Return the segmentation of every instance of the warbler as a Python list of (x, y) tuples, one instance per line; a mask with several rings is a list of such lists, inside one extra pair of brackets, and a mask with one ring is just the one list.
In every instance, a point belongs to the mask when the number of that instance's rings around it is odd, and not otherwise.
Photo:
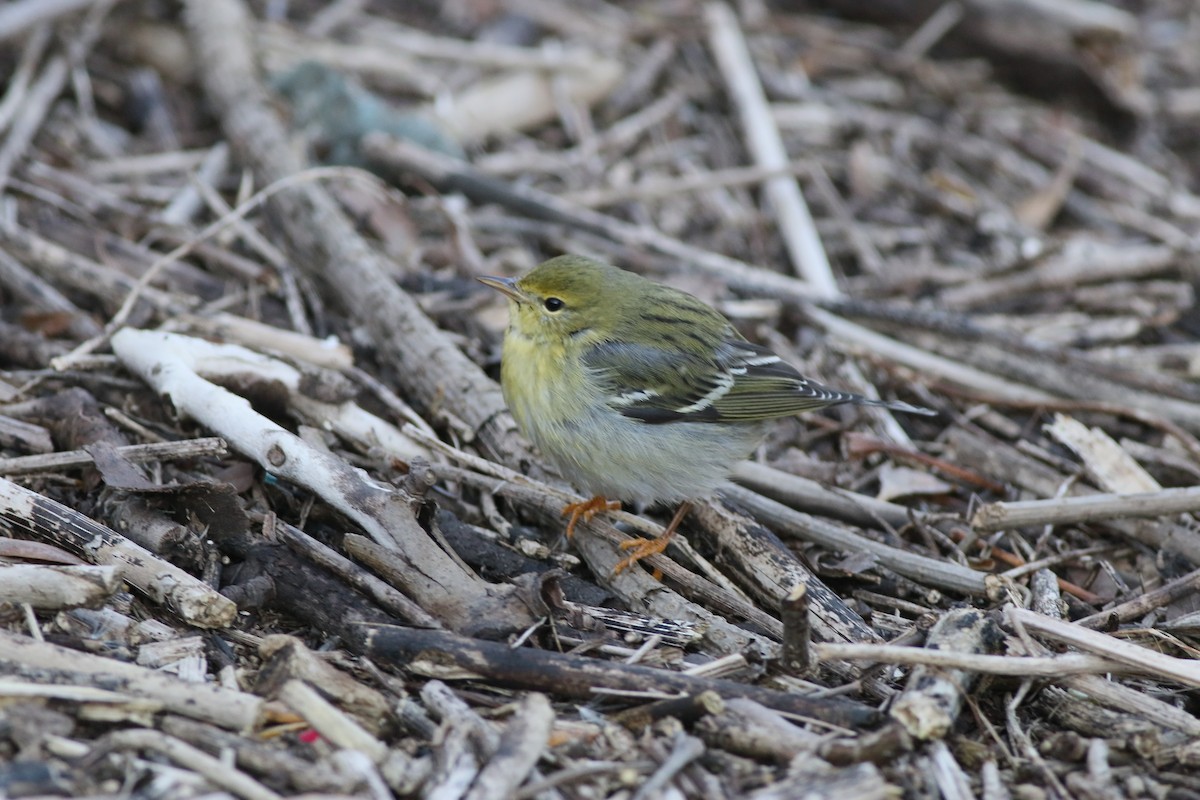
[(501, 373), (502, 393), (521, 430), (573, 485), (593, 495), (592, 500), (567, 506), (569, 537), (578, 519), (621, 506), (611, 500), (631, 501), (639, 506), (681, 504), (664, 535), (655, 541), (631, 540), (632, 552), (617, 571), (664, 549), (692, 501), (711, 495), (739, 460), (748, 456), (763, 438), (771, 420), (847, 402), (929, 415), (935, 412), (900, 402), (880, 401), (830, 388), (807, 378), (766, 347), (747, 341), (723, 315), (693, 295), (584, 256), (564, 255), (546, 261), (520, 278), (482, 277), (478, 280), (508, 296), (510, 317), (503, 343)]

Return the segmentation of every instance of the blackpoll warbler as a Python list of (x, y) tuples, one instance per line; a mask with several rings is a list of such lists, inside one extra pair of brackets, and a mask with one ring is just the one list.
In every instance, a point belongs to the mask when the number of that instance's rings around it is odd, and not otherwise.
[(806, 378), (765, 347), (747, 341), (720, 313), (692, 295), (585, 257), (566, 255), (546, 261), (521, 278), (482, 277), (478, 280), (506, 294), (510, 301), (510, 321), (503, 344), (501, 380), (505, 400), (521, 429), (576, 487), (595, 495), (590, 501), (568, 505), (570, 536), (577, 520), (615, 506), (606, 497), (646, 504), (682, 504), (664, 535), (654, 542), (635, 540), (625, 543), (635, 549), (617, 571), (653, 553), (662, 552), (692, 499), (707, 497), (726, 479), (735, 462), (748, 456), (765, 435), (768, 420), (844, 403), (881, 406), (900, 411), (928, 414), (936, 413), (901, 402), (878, 401), (827, 387)]

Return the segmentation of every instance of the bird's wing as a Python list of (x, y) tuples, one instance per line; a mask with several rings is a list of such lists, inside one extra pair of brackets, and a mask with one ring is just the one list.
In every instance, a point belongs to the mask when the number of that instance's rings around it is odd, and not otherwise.
[(588, 349), (584, 362), (605, 384), (610, 405), (624, 415), (652, 424), (685, 421), (712, 422), (749, 422), (781, 417), (846, 402), (866, 400), (854, 394), (835, 390), (808, 379), (768, 349), (741, 339), (732, 329), (714, 353), (696, 356), (673, 347), (645, 343), (601, 342)]

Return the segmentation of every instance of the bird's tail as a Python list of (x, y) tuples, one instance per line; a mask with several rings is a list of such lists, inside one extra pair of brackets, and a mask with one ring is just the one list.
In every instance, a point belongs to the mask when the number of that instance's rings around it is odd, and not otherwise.
[(890, 410), (929, 416), (934, 416), (940, 413), (935, 410), (910, 404), (902, 401), (896, 401), (876, 400), (858, 395), (855, 395), (850, 402), (860, 405), (876, 406), (886, 408)]

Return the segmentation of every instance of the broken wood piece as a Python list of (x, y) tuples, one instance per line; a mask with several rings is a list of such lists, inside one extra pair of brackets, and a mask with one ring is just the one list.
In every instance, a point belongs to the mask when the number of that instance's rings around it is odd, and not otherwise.
[(165, 710), (239, 732), (249, 731), (264, 721), (266, 715), (277, 710), (255, 695), (231, 690), (209, 683), (188, 683), (170, 674), (32, 639), (0, 630), (0, 665), (6, 674), (23, 675), (32, 670), (44, 682), (108, 686), (123, 693), (160, 702)]
[(705, 501), (694, 505), (692, 515), (714, 541), (723, 563), (750, 591), (766, 604), (777, 604), (799, 585), (806, 587), (808, 613), (807, 618), (811, 623), (813, 636), (822, 641), (841, 641), (864, 642), (877, 641), (877, 636), (860, 616), (794, 555), (774, 533), (749, 516), (732, 510), (719, 502)]
[(1200, 568), (1154, 589), (1143, 592), (1129, 600), (1086, 617), (1075, 620), (1075, 624), (1094, 629), (1112, 627), (1128, 621), (1141, 618), (1152, 611), (1196, 592), (1200, 590)]
[(0, 603), (28, 604), (35, 609), (53, 611), (77, 607), (97, 607), (107, 600), (121, 587), (121, 576), (116, 566), (71, 566), (12, 564), (0, 563)]
[(159, 392), (169, 396), (178, 411), (221, 433), (233, 448), (252, 458), (267, 471), (313, 490), (360, 525), (398, 562), (412, 566), (396, 572), (404, 590), (428, 611), (451, 626), (471, 631), (484, 624), (521, 629), (533, 620), (514, 603), (500, 619), (480, 612), (482, 604), (494, 609), (497, 595), (511, 595), (512, 591), (498, 591), (464, 571), (420, 527), (404, 499), (396, 491), (369, 478), (365, 473), (328, 453), (314, 449), (286, 429), (254, 411), (247, 400), (202, 378), (197, 371), (207, 360), (234, 359), (266, 365), (261, 356), (239, 347), (214, 345), (179, 335), (124, 328), (112, 338), (113, 349), (124, 362)]
[[(926, 740), (943, 739), (950, 731), (962, 706), (964, 694), (968, 694), (978, 678), (977, 674), (954, 668), (917, 665), (909, 675), (903, 692), (892, 705), (888, 715), (901, 724), (915, 739)], [(926, 648), (969, 654), (981, 654), (996, 650), (1001, 638), (999, 628), (991, 616), (976, 609), (961, 608), (948, 611), (928, 632)]]
[(264, 637), (259, 649), (264, 661), (257, 677), (256, 692), (269, 696), (281, 690), (286, 682), (294, 680), (301, 681), (310, 686), (319, 687), (322, 695), (330, 699), (356, 718), (361, 726), (372, 735), (377, 735), (388, 724), (391, 714), (388, 702), (380, 692), (354, 679), (328, 662), (318, 657), (297, 638), (280, 634)]
[(186, 622), (204, 628), (223, 628), (233, 623), (238, 611), (234, 603), (188, 573), (122, 536), (115, 531), (55, 501), (37, 494), (6, 479), (0, 478), (0, 522), (11, 530), (36, 539), (48, 539), (97, 564), (119, 566), (124, 580), (154, 602), (161, 603)]
[(479, 771), (463, 800), (501, 800), (512, 797), (533, 771), (538, 761), (545, 753), (555, 719), (555, 713), (546, 695), (534, 692), (527, 694), (518, 701), (516, 710), (509, 718), (498, 738), (494, 752)]
[(376, 764), (381, 764), (388, 755), (390, 749), (355, 721), (319, 694), (317, 690), (300, 680), (288, 678), (277, 690), (277, 698), (302, 717), (335, 746), (359, 751), (365, 754)]
[(783, 626), (783, 636), (781, 662), (784, 669), (796, 676), (803, 676), (808, 674), (813, 665), (811, 661), (811, 632), (809, 622), (809, 604), (806, 584), (797, 584), (781, 602), (780, 615)]

